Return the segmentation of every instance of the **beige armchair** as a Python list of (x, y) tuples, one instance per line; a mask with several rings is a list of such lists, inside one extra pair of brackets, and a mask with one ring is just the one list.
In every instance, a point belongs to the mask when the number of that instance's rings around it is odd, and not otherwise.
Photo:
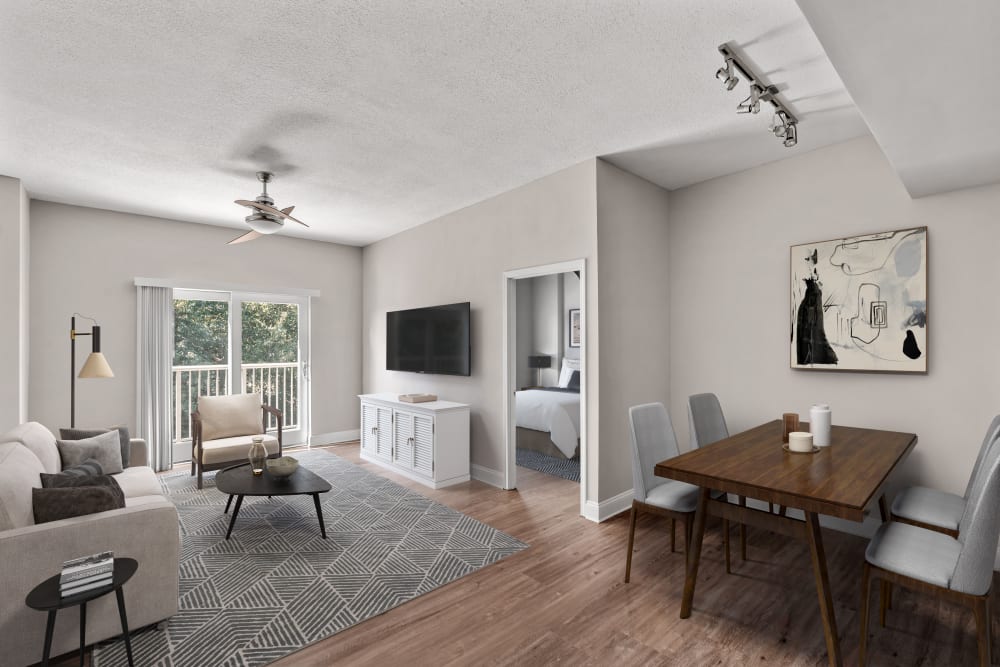
[[(269, 457), (280, 457), (282, 453), (282, 412), (263, 403), (261, 395), (254, 393), (225, 396), (200, 396), (196, 412), (192, 412), (192, 444), (191, 475), (197, 475), (197, 486), (200, 490), (203, 485), (202, 472), (220, 469), (246, 461), (254, 436), (261, 436)], [(277, 425), (276, 436), (266, 433), (268, 413), (276, 417)]]

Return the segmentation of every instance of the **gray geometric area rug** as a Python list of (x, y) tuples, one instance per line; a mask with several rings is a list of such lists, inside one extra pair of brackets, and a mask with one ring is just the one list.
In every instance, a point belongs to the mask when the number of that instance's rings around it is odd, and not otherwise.
[(580, 459), (569, 459), (553, 457), (531, 450), (518, 448), (516, 452), (516, 465), (576, 482), (580, 482)]
[[(266, 664), (377, 615), (522, 550), (528, 546), (517, 539), (325, 451), (294, 452), (302, 465), (329, 481), (333, 490), (320, 495), (328, 539), (321, 537), (311, 496), (245, 497), (231, 540), (224, 540), (230, 515), (222, 513), (228, 496), (215, 489), (213, 473), (208, 475), (200, 492), (188, 471), (159, 477), (163, 490), (179, 511), (181, 534), (179, 610), (162, 631), (151, 628), (132, 634), (135, 664), (162, 667), (250, 666)], [(109, 667), (128, 664), (123, 641), (110, 640), (94, 649), (94, 667)]]

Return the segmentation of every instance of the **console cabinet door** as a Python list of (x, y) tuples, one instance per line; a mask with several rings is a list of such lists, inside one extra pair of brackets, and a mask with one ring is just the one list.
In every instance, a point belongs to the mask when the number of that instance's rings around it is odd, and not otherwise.
[(411, 468), (412, 450), (413, 422), (413, 415), (405, 412), (396, 411), (394, 418), (394, 440), (395, 444), (394, 455), (394, 462), (404, 467)]
[(412, 458), (412, 467), (414, 471), (432, 477), (434, 470), (434, 418), (427, 415), (413, 415)]
[(373, 404), (362, 404), (361, 413), (361, 446), (364, 451), (370, 454), (375, 454), (377, 450), (377, 441), (378, 409)]
[(377, 413), (377, 439), (375, 455), (386, 460), (392, 460), (393, 418), (393, 412), (391, 408), (381, 407), (376, 407)]

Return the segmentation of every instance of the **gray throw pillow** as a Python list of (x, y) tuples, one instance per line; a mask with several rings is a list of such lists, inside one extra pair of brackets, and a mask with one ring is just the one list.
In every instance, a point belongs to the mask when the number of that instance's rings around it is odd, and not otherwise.
[(124, 504), (124, 493), (121, 488), (116, 479), (109, 475), (78, 476), (63, 474), (54, 474), (40, 473), (40, 479), (42, 488), (64, 488), (93, 486), (108, 487), (116, 497), (120, 497)]
[(32, 504), (35, 523), (37, 524), (96, 513), (124, 507), (124, 498), (119, 487), (117, 496), (110, 486), (83, 486), (79, 487), (49, 488), (32, 488)]
[(104, 471), (99, 462), (95, 459), (87, 459), (81, 463), (73, 466), (67, 467), (63, 469), (61, 475), (79, 477), (86, 477), (103, 475)]
[(114, 430), (118, 432), (120, 440), (122, 467), (126, 468), (130, 467), (130, 462), (131, 440), (129, 431), (127, 426), (123, 425), (119, 425), (106, 429), (92, 429), (60, 428), (59, 433), (60, 440), (77, 440), (89, 438)]
[(64, 469), (69, 467), (76, 466), (89, 459), (94, 459), (99, 463), (105, 474), (115, 474), (123, 471), (120, 447), (120, 439), (117, 431), (109, 431), (96, 436), (79, 440), (56, 440)]

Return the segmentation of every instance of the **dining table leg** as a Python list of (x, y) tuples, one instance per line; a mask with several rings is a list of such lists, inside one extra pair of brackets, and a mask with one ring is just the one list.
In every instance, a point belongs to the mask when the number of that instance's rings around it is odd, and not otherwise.
[(687, 562), (687, 570), (680, 615), (682, 619), (690, 617), (701, 552), (703, 538), (705, 529), (710, 493), (710, 488), (700, 488), (692, 533), (692, 538), (688, 545)]
[(812, 512), (805, 512), (807, 538), (815, 579), (829, 662), (832, 667), (840, 667), (842, 663), (831, 590), (818, 515)]

